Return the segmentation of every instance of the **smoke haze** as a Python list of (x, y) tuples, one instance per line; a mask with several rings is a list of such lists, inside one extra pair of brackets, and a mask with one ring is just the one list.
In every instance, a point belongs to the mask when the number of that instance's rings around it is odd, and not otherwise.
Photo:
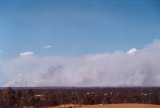
[[(0, 81), (1, 86), (159, 86), (160, 84), (160, 40), (155, 40), (154, 42), (145, 46), (140, 50), (132, 49), (128, 55), (128, 53), (124, 51), (116, 51), (112, 53), (107, 53), (88, 55), (83, 56), (79, 57), (62, 57), (54, 56), (40, 57), (35, 55), (25, 56), (20, 56), (11, 60), (5, 61), (0, 61), (0, 74), (2, 77)], [(134, 52), (136, 54), (129, 54)]]

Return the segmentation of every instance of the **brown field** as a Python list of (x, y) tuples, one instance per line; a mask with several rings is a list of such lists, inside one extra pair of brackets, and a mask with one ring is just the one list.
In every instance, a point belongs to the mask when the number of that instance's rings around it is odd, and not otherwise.
[(78, 106), (74, 105), (76, 106), (72, 105), (67, 105), (65, 106), (61, 105), (63, 106), (51, 107), (47, 107), (50, 108), (160, 108), (160, 105), (156, 105), (146, 104), (109, 104), (107, 105), (86, 105)]

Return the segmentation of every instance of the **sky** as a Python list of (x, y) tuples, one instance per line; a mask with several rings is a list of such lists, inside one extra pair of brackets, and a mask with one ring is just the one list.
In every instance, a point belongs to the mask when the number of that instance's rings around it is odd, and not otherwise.
[[(155, 60), (158, 58), (159, 50), (160, 28), (160, 0), (13, 0), (1, 0), (0, 3), (0, 68), (0, 75), (5, 78), (0, 79), (0, 86), (12, 85), (15, 86), (33, 86), (58, 85), (58, 80), (61, 85), (83, 85), (87, 86), (96, 85), (120, 86), (129, 85), (147, 86), (151, 85), (152, 80), (146, 84), (142, 83), (143, 81), (132, 83), (129, 82), (133, 80), (128, 79), (128, 83), (124, 84), (124, 78), (120, 84), (114, 83), (110, 85), (109, 82), (113, 82), (109, 79), (108, 83), (101, 83), (104, 81), (95, 82), (91, 80), (98, 80), (94, 77), (88, 80), (89, 74), (83, 76), (83, 71), (86, 72), (94, 70), (93, 66), (97, 65), (95, 76), (101, 71), (105, 76), (106, 66), (110, 66), (112, 64), (108, 64), (108, 59), (117, 65), (121, 63), (117, 58), (120, 57), (124, 64), (128, 63), (128, 55), (136, 55), (137, 62), (140, 63), (145, 60), (146, 56), (148, 63), (139, 66), (139, 70), (135, 74), (143, 73), (144, 69), (144, 65), (152, 64), (155, 69), (155, 74), (157, 76), (159, 68), (155, 66), (154, 61), (150, 60), (151, 55), (157, 55), (152, 59)], [(71, 79), (77, 75), (82, 74), (74, 84), (72, 81), (66, 83), (61, 82), (61, 78), (54, 74), (55, 70), (66, 75), (70, 75), (73, 74), (71, 78), (69, 76), (65, 76), (66, 80)], [(129, 71), (131, 75), (138, 63), (133, 63), (133, 67), (121, 72), (120, 74), (125, 77), (129, 75), (124, 72)], [(58, 79), (52, 81), (48, 83), (47, 79), (49, 74)], [(22, 79), (28, 78), (35, 74), (40, 76), (38, 76), (29, 80), (22, 81)], [(106, 60), (101, 68), (100, 60), (103, 56)], [(96, 63), (93, 64), (88, 61), (96, 57)], [(43, 66), (43, 61), (49, 65), (41, 69)], [(109, 72), (117, 73), (118, 70), (114, 70), (110, 69)], [(88, 67), (81, 68), (83, 63)], [(136, 76), (132, 78), (136, 82), (137, 78)], [(41, 78), (45, 74), (47, 78)], [(71, 67), (75, 62), (76, 66)], [(32, 79), (37, 79), (37, 82), (36, 82)], [(118, 69), (121, 67), (115, 66)], [(113, 77), (114, 80), (117, 77)], [(150, 55), (151, 51), (153, 54)], [(23, 82), (25, 83), (18, 83)]]
[[(159, 32), (160, 24), (160, 17), (159, 13), (160, 7), (159, 8), (160, 2), (157, 0), (136, 0), (132, 1), (128, 0), (69, 0), (33, 0), (2, 0), (0, 3), (0, 49), (4, 51), (1, 55), (1, 58), (9, 58), (16, 57), (20, 53), (26, 51), (32, 51), (41, 56), (50, 55), (75, 56), (79, 56), (87, 54), (91, 54), (107, 52), (112, 52), (116, 50), (123, 50), (125, 51), (133, 47), (140, 49), (146, 44), (150, 42), (155, 39), (160, 39), (160, 30)], [(52, 50), (47, 50), (41, 47), (49, 45), (53, 46)]]

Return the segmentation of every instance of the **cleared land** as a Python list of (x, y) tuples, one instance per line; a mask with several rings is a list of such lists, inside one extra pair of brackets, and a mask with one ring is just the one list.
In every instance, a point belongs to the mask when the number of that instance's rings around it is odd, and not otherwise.
[(141, 104), (113, 104), (109, 105), (99, 105), (85, 106), (81, 108), (160, 108), (160, 106), (159, 105), (155, 105)]
[(160, 108), (160, 105), (156, 105), (144, 104), (110, 104), (108, 105), (84, 105), (79, 107), (77, 106), (68, 105), (66, 106), (50, 107), (47, 108)]

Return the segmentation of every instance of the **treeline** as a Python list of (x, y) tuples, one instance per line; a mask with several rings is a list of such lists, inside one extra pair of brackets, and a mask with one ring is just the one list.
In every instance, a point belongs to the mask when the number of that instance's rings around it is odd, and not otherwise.
[(25, 106), (32, 106), (36, 108), (52, 106), (56, 106), (64, 104), (108, 104), (127, 103), (134, 103), (153, 104), (160, 104), (160, 88), (47, 88), (49, 89), (43, 88), (15, 88), (7, 87), (9, 88), (4, 88), (0, 90), (0, 108), (22, 108)]

